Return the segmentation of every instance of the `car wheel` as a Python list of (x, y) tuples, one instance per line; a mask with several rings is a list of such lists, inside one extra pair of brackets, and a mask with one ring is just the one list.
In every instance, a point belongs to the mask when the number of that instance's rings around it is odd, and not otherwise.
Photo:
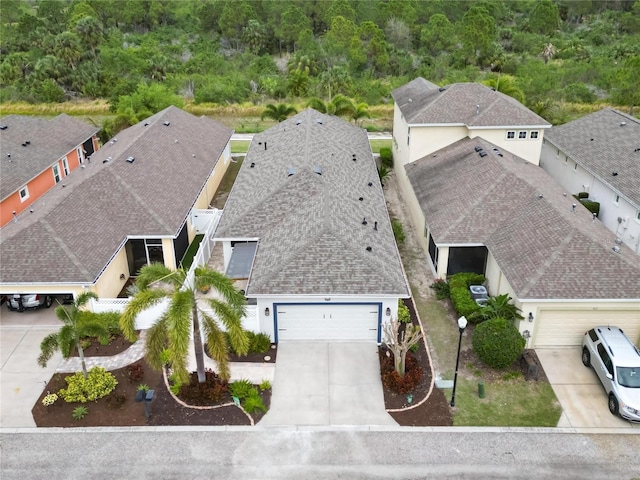
[(590, 353), (586, 347), (584, 347), (582, 353), (582, 362), (586, 367), (590, 367)]
[(52, 305), (52, 297), (50, 296), (46, 296), (45, 299), (45, 307), (48, 308)]
[(608, 405), (610, 411), (613, 415), (617, 416), (619, 412), (619, 405), (617, 400), (613, 393), (609, 394)]

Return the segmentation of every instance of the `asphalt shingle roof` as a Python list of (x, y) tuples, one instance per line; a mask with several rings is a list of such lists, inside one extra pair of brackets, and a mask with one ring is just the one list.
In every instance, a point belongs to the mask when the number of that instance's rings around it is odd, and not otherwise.
[[(75, 149), (98, 132), (99, 128), (86, 124), (63, 113), (52, 119), (47, 119), (17, 115), (9, 115), (0, 119), (0, 125), (8, 127), (0, 131), (0, 199), (4, 199), (26, 184), (62, 157)], [(28, 146), (22, 146), (26, 141), (30, 141)], [(11, 161), (7, 160), (10, 153)]]
[[(79, 169), (31, 205), (34, 213), (26, 212), (0, 230), (0, 283), (24, 282), (93, 283), (128, 236), (175, 237), (179, 231), (231, 137), (230, 129), (206, 117), (199, 118), (172, 106), (123, 131), (95, 153), (84, 169)], [(134, 157), (133, 164), (126, 161), (127, 157)]]
[[(409, 292), (394, 238), (384, 198), (366, 132), (337, 118), (308, 109), (272, 128), (255, 136), (228, 199), (216, 233), (216, 238), (259, 238), (259, 243), (247, 289), (247, 295), (281, 294), (286, 295), (389, 295), (408, 296)], [(316, 167), (321, 167), (322, 174), (315, 173)], [(291, 169), (296, 173), (288, 176)]]
[[(640, 120), (611, 108), (604, 109), (558, 127), (554, 127), (545, 134), (545, 138), (576, 162), (596, 177), (626, 198), (640, 209)], [(611, 174), (617, 172), (616, 176)]]
[(550, 126), (548, 122), (528, 109), (513, 98), (479, 83), (456, 83), (440, 88), (422, 78), (418, 78), (392, 91), (392, 95), (408, 124), (453, 124), (464, 125), (468, 127), (535, 126), (543, 128)]
[[(572, 204), (579, 203), (565, 192), (543, 169), (505, 151), (500, 151), (491, 143), (478, 137), (463, 139), (435, 153), (409, 164), (405, 168), (435, 242), (439, 244), (484, 244), (495, 258), (518, 297), (524, 299), (640, 299), (640, 258), (624, 245), (620, 245), (620, 254), (612, 251), (616, 236), (598, 221), (593, 222), (591, 213), (579, 204), (573, 213)], [(483, 159), (475, 150), (480, 146), (488, 154)]]

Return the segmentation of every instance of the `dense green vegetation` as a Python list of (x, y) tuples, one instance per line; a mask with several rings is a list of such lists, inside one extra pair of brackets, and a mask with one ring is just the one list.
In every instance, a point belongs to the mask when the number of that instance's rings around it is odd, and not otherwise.
[(464, 0), (457, 1), (383, 0), (179, 0), (2, 0), (0, 83), (0, 101), (55, 102), (72, 99), (107, 99), (114, 116), (109, 127), (114, 132), (168, 105), (241, 104), (306, 104), (308, 98), (316, 97), (328, 105), (339, 94), (368, 105), (391, 103), (390, 90), (420, 75), (440, 85), (463, 81), (482, 81), (513, 96), (555, 124), (567, 121), (566, 102), (581, 104), (584, 112), (600, 101), (626, 108), (640, 103), (640, 0), (524, 0), (520, 1)]

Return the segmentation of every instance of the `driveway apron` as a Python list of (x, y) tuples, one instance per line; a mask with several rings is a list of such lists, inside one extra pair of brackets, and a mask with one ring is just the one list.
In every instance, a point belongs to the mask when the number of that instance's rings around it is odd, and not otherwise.
[(376, 345), (363, 342), (281, 342), (278, 346), (278, 354), (274, 378), (270, 410), (258, 425), (398, 425), (385, 410)]

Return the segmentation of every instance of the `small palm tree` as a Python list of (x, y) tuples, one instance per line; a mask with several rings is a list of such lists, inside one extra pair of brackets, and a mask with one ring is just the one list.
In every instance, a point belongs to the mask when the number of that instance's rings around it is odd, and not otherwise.
[(244, 355), (248, 352), (249, 342), (246, 333), (242, 328), (241, 321), (246, 311), (246, 300), (243, 294), (233, 286), (231, 279), (207, 266), (200, 266), (195, 269), (194, 284), (189, 288), (184, 287), (187, 274), (182, 268), (174, 271), (159, 263), (153, 263), (142, 267), (136, 280), (138, 291), (128, 305), (120, 319), (120, 326), (126, 338), (131, 339), (135, 338), (135, 320), (138, 313), (161, 302), (165, 298), (169, 298), (169, 306), (165, 312), (149, 330), (146, 339), (145, 352), (148, 363), (153, 368), (160, 370), (167, 359), (171, 365), (177, 382), (186, 383), (189, 378), (187, 363), (190, 341), (193, 336), (198, 380), (201, 384), (206, 380), (204, 365), (204, 349), (202, 339), (204, 333), (209, 354), (217, 363), (220, 377), (226, 381), (230, 378), (227, 341), (218, 321), (199, 307), (196, 296), (196, 291), (208, 286), (218, 292), (218, 298), (208, 298), (206, 301), (226, 330), (232, 347), (239, 355)]
[(327, 103), (325, 102), (321, 99), (317, 97), (313, 97), (308, 100), (307, 106), (321, 113), (327, 113)]
[(261, 120), (264, 120), (266, 118), (271, 118), (279, 123), (287, 119), (290, 115), (298, 113), (297, 111), (293, 106), (286, 104), (280, 104), (276, 105), (272, 104), (267, 104), (261, 116)]
[(515, 77), (508, 75), (499, 75), (498, 77), (486, 80), (483, 84), (494, 89), (495, 90), (509, 96), (513, 97), (521, 103), (525, 104), (525, 96), (521, 89), (517, 87)]
[(358, 103), (355, 107), (351, 115), (352, 120), (358, 125), (361, 126), (364, 118), (371, 118), (370, 114), (368, 110), (369, 106), (365, 103)]
[(87, 314), (81, 310), (90, 300), (99, 298), (92, 292), (83, 292), (74, 301), (68, 308), (60, 304), (55, 310), (55, 314), (64, 324), (58, 332), (50, 334), (43, 339), (40, 346), (41, 352), (38, 358), (38, 364), (44, 368), (55, 352), (59, 350), (65, 358), (69, 358), (75, 345), (77, 349), (81, 362), (84, 379), (88, 378), (83, 349), (80, 339), (87, 336), (103, 336), (108, 335), (108, 327), (97, 315)]
[(503, 294), (495, 297), (489, 297), (478, 313), (478, 316), (481, 321), (497, 318), (503, 318), (508, 321), (522, 320), (524, 318), (520, 313), (520, 309), (510, 301), (513, 299), (507, 294)]

